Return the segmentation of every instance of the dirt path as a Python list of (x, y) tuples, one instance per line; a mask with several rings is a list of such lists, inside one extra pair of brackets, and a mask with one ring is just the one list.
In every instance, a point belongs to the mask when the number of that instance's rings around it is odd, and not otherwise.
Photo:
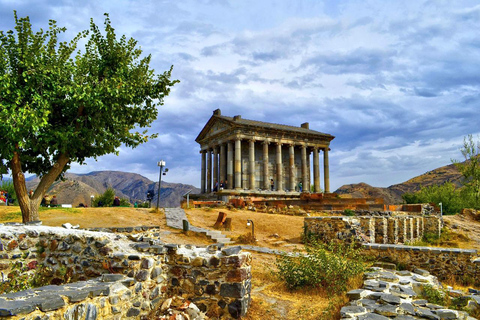
[(453, 216), (444, 216), (444, 220), (446, 227), (450, 228), (454, 232), (462, 234), (468, 237), (471, 240), (467, 243), (461, 243), (460, 247), (480, 250), (480, 221), (474, 220), (471, 216), (458, 214)]

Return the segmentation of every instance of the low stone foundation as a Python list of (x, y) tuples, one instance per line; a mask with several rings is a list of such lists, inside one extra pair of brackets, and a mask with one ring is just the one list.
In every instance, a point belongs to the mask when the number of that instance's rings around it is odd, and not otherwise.
[(427, 270), (434, 275), (443, 280), (454, 277), (458, 280), (467, 280), (476, 282), (480, 286), (480, 258), (478, 255), (477, 250), (469, 249), (443, 248), (433, 247), (422, 247), (401, 245), (383, 244), (363, 244), (363, 251), (365, 255), (373, 258), (378, 261), (391, 262), (411, 270), (414, 268), (419, 268)]
[(313, 236), (324, 242), (334, 241), (333, 240), (366, 242), (369, 243), (394, 244), (411, 242), (422, 238), (425, 233), (431, 233), (440, 235), (442, 224), (441, 218), (437, 216), (401, 216), (379, 217), (367, 216), (351, 217), (339, 216), (317, 217), (306, 217), (304, 220), (304, 227), (305, 235), (309, 236)]
[[(167, 298), (173, 295), (179, 295), (192, 301), (204, 312), (225, 318), (238, 318), (246, 314), (250, 301), (251, 279), (251, 254), (240, 251), (239, 247), (222, 248), (215, 245), (205, 248), (164, 244), (158, 239), (159, 231), (154, 229), (136, 233), (124, 234), (35, 226), (12, 226), (0, 226), (0, 268), (4, 282), (27, 273), (32, 275), (41, 267), (45, 282), (52, 284), (45, 287), (0, 296), (0, 316), (17, 316), (12, 319), (40, 319), (47, 318), (84, 319), (104, 319), (145, 318)], [(56, 286), (66, 281), (70, 284)], [(134, 231), (121, 229), (125, 232)]]

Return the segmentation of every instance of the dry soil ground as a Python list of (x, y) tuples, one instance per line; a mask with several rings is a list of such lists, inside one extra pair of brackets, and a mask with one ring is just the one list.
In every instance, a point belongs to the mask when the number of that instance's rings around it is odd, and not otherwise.
[[(275, 268), (275, 256), (252, 252), (253, 257), (252, 276), (252, 304), (246, 319), (339, 319), (332, 311), (325, 311), (333, 299), (320, 291), (305, 291), (289, 292), (279, 279), (274, 278), (271, 271)], [(246, 235), (251, 232), (251, 226), (246, 225), (247, 219), (253, 220), (255, 227), (256, 245), (288, 251), (303, 248), (300, 241), (303, 228), (303, 217), (261, 213), (249, 211), (218, 209), (191, 209), (186, 211), (191, 224), (199, 227), (212, 228), (217, 218), (219, 211), (225, 212), (228, 217), (232, 218), (233, 230), (224, 233), (233, 239)], [(64, 223), (79, 224), (81, 228), (100, 227), (154, 225), (160, 226), (166, 233), (161, 240), (171, 243), (205, 245), (211, 242), (204, 237), (195, 235), (186, 235), (180, 231), (167, 227), (164, 213), (153, 213), (148, 209), (120, 208), (76, 208), (70, 209), (54, 208), (40, 210), (40, 217), (44, 225), (60, 226)], [(474, 222), (468, 217), (458, 216), (445, 217), (447, 223), (454, 231), (466, 234), (472, 241), (461, 243), (461, 247), (468, 247), (480, 249), (480, 223)], [(0, 207), (0, 222), (22, 222), (19, 207)], [(343, 305), (346, 296), (338, 296), (334, 304), (338, 306)]]

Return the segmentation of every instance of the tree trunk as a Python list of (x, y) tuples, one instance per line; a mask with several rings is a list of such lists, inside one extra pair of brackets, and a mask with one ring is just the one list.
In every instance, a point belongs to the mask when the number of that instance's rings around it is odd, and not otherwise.
[(22, 214), (22, 222), (39, 221), (39, 211), (38, 209), (42, 199), (50, 186), (62, 172), (65, 165), (69, 162), (69, 158), (65, 154), (61, 154), (57, 161), (47, 174), (43, 176), (32, 197), (30, 197), (27, 191), (25, 181), (25, 177), (22, 170), (21, 165), (20, 157), (17, 151), (15, 151), (14, 156), (11, 162), (12, 175), (14, 187)]

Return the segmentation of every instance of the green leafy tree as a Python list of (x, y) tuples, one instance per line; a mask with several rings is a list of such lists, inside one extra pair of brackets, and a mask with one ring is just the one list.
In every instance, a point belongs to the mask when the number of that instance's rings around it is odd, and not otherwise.
[(423, 187), (418, 191), (414, 193), (406, 193), (402, 195), (403, 200), (408, 204), (417, 203), (433, 203), (437, 204), (442, 203), (443, 210), (445, 214), (454, 214), (459, 212), (462, 208), (464, 203), (461, 195), (461, 191), (451, 182), (447, 182), (440, 185), (435, 185)]
[(463, 176), (464, 178), (464, 186), (462, 193), (465, 199), (468, 199), (468, 206), (475, 208), (480, 208), (480, 138), (475, 142), (471, 134), (466, 137), (464, 137), (463, 146), (460, 150), (465, 160), (463, 163), (453, 159), (452, 161)]
[[(91, 20), (89, 29), (81, 32), (69, 42), (60, 42), (57, 37), (67, 29), (58, 27), (55, 21), (51, 20), (47, 31), (33, 31), (29, 18), (18, 18), (14, 11), (15, 28), (5, 33), (0, 30), (0, 105), (0, 175), (11, 171), (16, 193), (24, 222), (39, 219), (38, 210), (41, 200), (51, 184), (67, 170), (72, 162), (84, 163), (86, 159), (112, 153), (118, 153), (117, 148), (122, 144), (133, 148), (155, 136), (147, 134), (146, 129), (137, 132), (137, 128), (146, 128), (157, 118), (157, 104), (162, 105), (164, 98), (177, 81), (170, 80), (172, 69), (156, 76), (149, 66), (150, 56), (142, 57), (142, 52), (137, 46), (136, 40), (123, 36), (118, 39), (107, 15), (104, 23), (105, 33)], [(37, 174), (41, 180), (33, 195), (29, 197), (25, 184), (24, 172)], [(86, 41), (85, 49), (77, 51), (77, 46), (82, 38)]]

